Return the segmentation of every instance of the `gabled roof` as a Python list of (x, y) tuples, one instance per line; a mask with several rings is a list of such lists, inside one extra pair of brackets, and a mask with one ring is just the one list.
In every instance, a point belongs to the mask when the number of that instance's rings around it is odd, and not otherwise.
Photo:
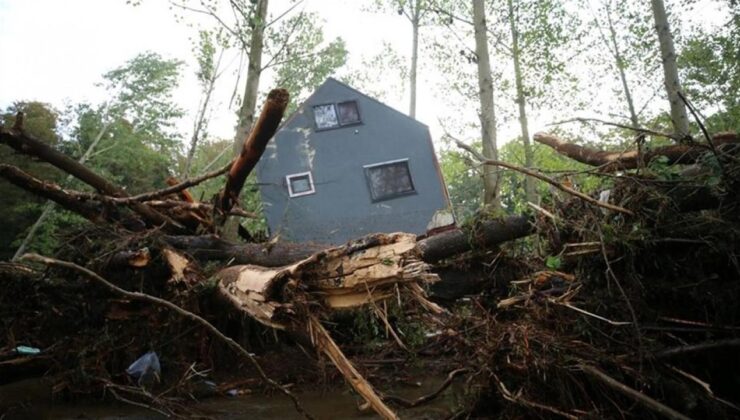
[(294, 117), (300, 113), (316, 94), (320, 90), (328, 84), (333, 83), (344, 88), (364, 97), (388, 109), (397, 113), (402, 116), (428, 128), (426, 124), (413, 118), (406, 114), (384, 103), (379, 100), (360, 91), (332, 77), (328, 77), (322, 84), (318, 86), (310, 96), (304, 100), (290, 116), (283, 121), (276, 131), (281, 130), (284, 126), (288, 125)]

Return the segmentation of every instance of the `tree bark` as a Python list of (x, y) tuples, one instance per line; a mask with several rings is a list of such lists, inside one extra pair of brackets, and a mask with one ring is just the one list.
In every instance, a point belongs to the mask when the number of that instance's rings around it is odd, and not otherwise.
[(670, 113), (675, 133), (680, 139), (689, 135), (688, 118), (685, 105), (677, 93), (682, 90), (680, 82), (676, 60), (677, 56), (675, 50), (673, 39), (666, 12), (663, 0), (651, 0), (655, 25), (658, 37), (664, 74), (664, 82), (670, 104)]
[(225, 186), (219, 195), (218, 209), (227, 214), (237, 202), (240, 193), (247, 178), (263, 154), (267, 143), (273, 136), (282, 118), (289, 100), (289, 93), (284, 89), (274, 89), (269, 94), (260, 117), (243, 146), (240, 154), (234, 161), (228, 174)]
[[(508, 0), (509, 19), (509, 23), (512, 39), (512, 56), (515, 76), (516, 96), (516, 101), (518, 105), (519, 117), (524, 153), (524, 167), (531, 169), (533, 166), (533, 155), (528, 128), (528, 122), (526, 112), (526, 98), (521, 67), (521, 52), (519, 46), (519, 34), (516, 25), (516, 19), (512, 0)], [(526, 176), (524, 180), (525, 193), (525, 197), (528, 202), (537, 203), (537, 196), (534, 182)]]
[[(494, 105), (493, 86), (488, 46), (487, 27), (484, 4), (484, 0), (473, 0), (473, 14), (476, 50), (478, 62), (478, 79), (480, 103), (481, 134), (484, 158), (498, 160), (496, 122), (496, 117)], [(496, 209), (500, 203), (498, 192), (499, 176), (495, 168), (488, 166), (484, 166), (483, 171), (484, 190), (483, 199), (484, 204)]]

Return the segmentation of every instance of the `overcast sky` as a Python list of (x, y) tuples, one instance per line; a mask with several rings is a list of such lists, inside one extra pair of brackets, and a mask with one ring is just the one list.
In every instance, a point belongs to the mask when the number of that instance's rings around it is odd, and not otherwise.
[[(61, 109), (66, 103), (99, 102), (105, 99), (104, 89), (95, 86), (101, 79), (102, 74), (121, 65), (137, 54), (148, 50), (157, 52), (166, 57), (184, 60), (188, 65), (183, 72), (182, 82), (176, 93), (176, 101), (190, 113), (180, 124), (184, 139), (189, 137), (200, 94), (196, 80), (191, 38), (197, 34), (197, 27), (213, 27), (213, 21), (199, 15), (187, 14), (187, 20), (197, 26), (191, 27), (175, 20), (166, 0), (143, 0), (139, 7), (128, 6), (125, 0), (0, 0), (0, 107), (4, 108), (14, 101), (38, 100), (49, 103)], [(336, 0), (305, 0), (297, 10), (317, 11), (326, 22), (323, 28), (327, 40), (340, 36), (346, 41), (351, 66), (357, 66), (364, 56), (371, 56), (380, 50), (384, 41), (389, 43), (401, 54), (408, 55), (411, 41), (409, 21), (395, 14), (375, 14), (360, 10), (359, 2)], [(229, 99), (234, 91), (239, 61), (235, 52), (224, 58), (229, 66), (217, 86), (210, 130), (211, 137), (231, 138), (234, 132), (235, 110), (228, 107)], [(419, 84), (417, 119), (429, 125), (436, 140), (443, 134), (437, 119), (459, 112), (450, 109), (447, 97), (436, 97), (435, 69), (422, 67)], [(517, 135), (517, 123), (513, 118), (501, 124), (499, 139), (506, 140)], [(545, 129), (544, 124), (550, 120), (546, 112), (530, 116), (530, 133)], [(404, 97), (384, 98), (385, 102), (403, 112), (408, 110), (407, 88)], [(695, 18), (717, 24), (722, 21), (714, 9), (700, 8), (703, 12)], [(288, 8), (288, 0), (270, 0), (270, 11), (275, 15)], [(515, 105), (510, 98), (499, 98), (499, 106), (509, 105), (510, 116), (515, 113)], [(262, 92), (271, 89), (269, 77), (264, 77), (261, 83)], [(474, 117), (476, 109), (463, 109), (466, 115)], [(609, 89), (603, 88), (598, 94), (609, 95)], [(241, 93), (244, 78), (237, 88)]]
[[(136, 54), (148, 50), (157, 52), (166, 57), (184, 60), (188, 65), (184, 71), (182, 82), (176, 94), (176, 100), (192, 113), (198, 104), (199, 89), (194, 76), (195, 66), (190, 38), (197, 33), (197, 29), (175, 21), (167, 1), (161, 0), (144, 0), (140, 6), (132, 7), (123, 0), (0, 0), (0, 55), (4, 64), (0, 67), (0, 108), (18, 100), (39, 100), (61, 108), (67, 103), (99, 102), (105, 99), (104, 89), (95, 86), (102, 74), (121, 65)], [(399, 16), (362, 12), (354, 2), (337, 0), (305, 0), (299, 8), (316, 11), (327, 21), (324, 30), (326, 40), (340, 35), (346, 42), (351, 61), (355, 63), (379, 50), (385, 40), (404, 52), (410, 49), (410, 27), (408, 22)], [(230, 65), (218, 85), (210, 132), (213, 136), (229, 138), (234, 134), (235, 112), (227, 107), (235, 86), (235, 73), (240, 61), (234, 52), (223, 60)], [(434, 123), (437, 118), (429, 91), (420, 89), (417, 118), (428, 124)], [(189, 20), (205, 28), (214, 23), (196, 15), (187, 15)], [(270, 2), (271, 13), (277, 13), (286, 8), (286, 1), (274, 0)], [(390, 105), (407, 112), (407, 99), (396, 98)], [(192, 115), (182, 121), (182, 131), (187, 135), (192, 126)], [(269, 80), (262, 79), (261, 90), (270, 89)], [(239, 89), (243, 89), (243, 77)]]

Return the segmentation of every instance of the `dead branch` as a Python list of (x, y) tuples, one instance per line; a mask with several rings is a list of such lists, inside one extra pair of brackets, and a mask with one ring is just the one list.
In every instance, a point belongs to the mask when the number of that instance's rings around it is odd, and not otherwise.
[(383, 395), (383, 399), (406, 408), (413, 408), (430, 401), (436, 398), (453, 383), (454, 379), (461, 374), (471, 371), (467, 368), (461, 368), (451, 371), (445, 380), (434, 392), (420, 397), (412, 401), (395, 395)]
[[(638, 150), (632, 150), (621, 152), (612, 152), (599, 150), (567, 142), (552, 134), (539, 132), (535, 134), (533, 138), (536, 142), (546, 145), (554, 149), (559, 153), (582, 163), (593, 166), (602, 166), (604, 171), (635, 169), (639, 166), (640, 154)], [(659, 156), (666, 157), (668, 165), (681, 164), (694, 164), (700, 156), (707, 151), (707, 147), (703, 145), (689, 145), (682, 144), (654, 148), (644, 153), (641, 159), (646, 163)], [(740, 143), (738, 136), (733, 133), (718, 133), (713, 138), (714, 147), (718, 147), (723, 145)]]
[[(94, 172), (84, 165), (60, 152), (43, 142), (30, 136), (19, 129), (8, 129), (0, 126), (0, 143), (4, 143), (20, 153), (36, 157), (70, 174), (104, 194), (116, 197), (127, 197), (125, 191)], [(131, 204), (132, 210), (141, 215), (148, 224), (155, 226), (165, 226), (176, 232), (182, 231), (182, 227), (171, 219), (145, 205), (138, 203)]]
[(564, 185), (548, 177), (537, 172), (501, 161), (486, 159), (481, 160), (482, 156), (469, 146), (457, 140), (457, 146), (469, 152), (478, 158), (482, 164), (498, 166), (519, 172), (528, 176), (536, 178), (549, 184), (560, 190), (577, 197), (595, 206), (615, 211), (632, 216), (635, 213), (625, 208), (607, 203), (601, 202), (585, 194)]
[(274, 89), (269, 93), (265, 104), (258, 120), (244, 143), (242, 151), (233, 163), (229, 171), (225, 186), (219, 195), (217, 208), (224, 212), (228, 212), (237, 201), (246, 179), (256, 165), (263, 153), (268, 142), (277, 129), (289, 100), (289, 95), (286, 89)]
[[(209, 212), (213, 211), (213, 205), (209, 203), (199, 202), (194, 202), (171, 200), (150, 200), (143, 203), (156, 208), (174, 208), (186, 210)], [(256, 218), (260, 217), (256, 213), (247, 211), (237, 208), (232, 208), (229, 213), (229, 215), (247, 218)]]
[(597, 368), (589, 365), (581, 365), (581, 370), (621, 393), (634, 399), (647, 407), (664, 416), (670, 419), (679, 420), (690, 420), (690, 418), (646, 395), (616, 380)]
[(26, 254), (20, 260), (40, 263), (48, 266), (73, 270), (98, 283), (113, 292), (133, 300), (142, 301), (167, 308), (185, 318), (192, 320), (206, 328), (208, 331), (250, 362), (261, 378), (267, 385), (289, 397), (293, 402), (297, 411), (309, 419), (314, 419), (303, 407), (297, 397), (285, 387), (268, 377), (255, 357), (232, 339), (226, 336), (205, 319), (166, 300), (140, 292), (130, 292), (119, 287), (101, 277), (93, 271), (73, 263), (43, 256), (36, 254)]
[(740, 347), (740, 339), (728, 339), (709, 341), (701, 343), (688, 345), (684, 345), (666, 349), (661, 351), (654, 356), (658, 358), (666, 358), (685, 354), (705, 351), (728, 347)]
[(68, 210), (78, 214), (96, 224), (104, 223), (107, 221), (101, 206), (95, 203), (84, 202), (77, 199), (74, 195), (55, 184), (42, 181), (13, 166), (5, 164), (0, 164), (0, 176), (6, 179), (13, 184), (20, 188), (42, 197), (53, 201)]

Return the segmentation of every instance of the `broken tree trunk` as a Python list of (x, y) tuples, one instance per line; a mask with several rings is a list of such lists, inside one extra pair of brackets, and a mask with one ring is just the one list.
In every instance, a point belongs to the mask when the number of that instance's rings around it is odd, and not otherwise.
[(228, 174), (225, 186), (219, 195), (218, 206), (221, 211), (227, 214), (237, 202), (239, 195), (248, 176), (254, 168), (261, 157), (268, 142), (273, 136), (282, 118), (289, 99), (289, 93), (284, 89), (274, 89), (269, 94), (259, 118), (244, 144), (240, 154), (233, 163)]
[[(639, 151), (633, 150), (618, 152), (603, 151), (567, 142), (554, 135), (546, 133), (537, 133), (533, 136), (535, 141), (553, 148), (559, 153), (582, 163), (593, 166), (602, 166), (604, 171), (609, 171), (637, 169), (641, 160), (646, 163), (657, 157), (662, 156), (668, 159), (667, 164), (694, 164), (700, 156), (709, 150), (704, 146), (683, 144), (659, 147), (646, 151), (641, 156)], [(713, 136), (713, 144), (717, 147), (740, 143), (740, 138), (734, 133), (719, 133)]]
[(422, 287), (437, 281), (438, 277), (430, 272), (430, 266), (420, 259), (415, 235), (402, 233), (372, 235), (339, 247), (324, 250), (292, 265), (273, 269), (251, 265), (231, 266), (217, 273), (220, 294), (236, 308), (267, 326), (308, 335), (316, 347), (330, 358), (351, 385), (377, 413), (385, 418), (397, 418), (368, 383), (352, 365), (320, 323), (319, 319), (332, 311), (363, 306), (393, 297), (417, 302), (424, 308), (438, 314), (446, 312), (425, 298)]

